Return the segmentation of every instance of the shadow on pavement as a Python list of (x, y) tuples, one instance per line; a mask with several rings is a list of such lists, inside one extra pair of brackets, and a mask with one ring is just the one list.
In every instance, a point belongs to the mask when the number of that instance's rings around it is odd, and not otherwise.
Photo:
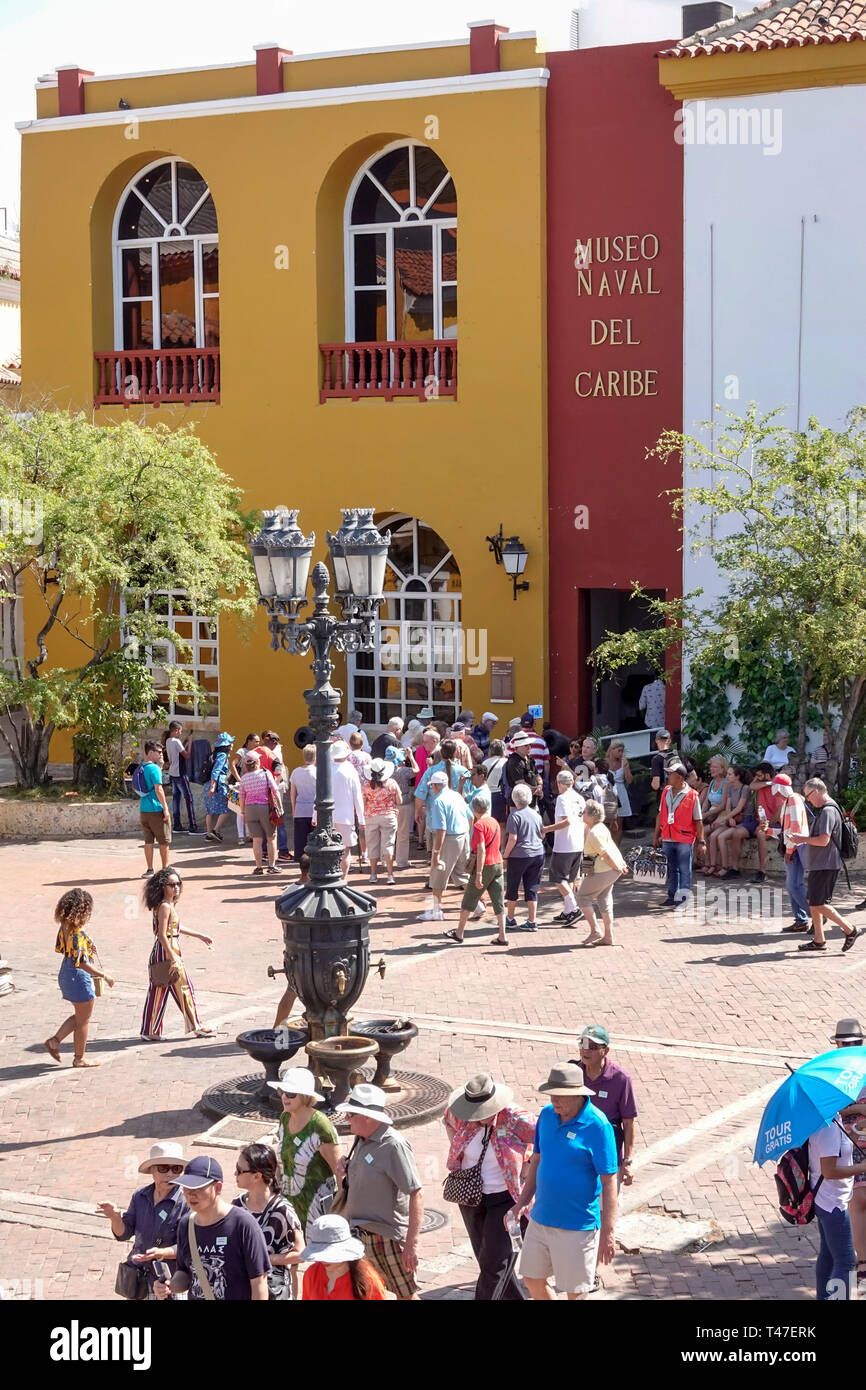
[(110, 1136), (157, 1140), (174, 1140), (178, 1134), (200, 1133), (203, 1123), (201, 1113), (195, 1106), (182, 1110), (151, 1112), (129, 1117), (120, 1124), (71, 1135), (43, 1136), (33, 1141), (0, 1144), (0, 1153), (10, 1153)]

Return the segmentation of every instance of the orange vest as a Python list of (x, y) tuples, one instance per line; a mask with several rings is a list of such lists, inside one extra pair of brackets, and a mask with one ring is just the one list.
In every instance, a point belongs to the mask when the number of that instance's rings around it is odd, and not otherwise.
[(663, 790), (660, 805), (660, 829), (662, 838), (681, 843), (693, 843), (696, 838), (695, 822), (693, 818), (693, 808), (699, 794), (692, 788), (686, 787), (685, 794), (675, 807), (673, 824), (668, 824), (669, 808), (672, 792), (670, 785), (666, 785)]

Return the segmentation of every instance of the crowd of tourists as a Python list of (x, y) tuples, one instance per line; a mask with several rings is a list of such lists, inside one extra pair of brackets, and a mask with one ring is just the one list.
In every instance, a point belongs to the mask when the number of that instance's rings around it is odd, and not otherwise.
[[(97, 1205), (118, 1242), (133, 1242), (117, 1271), (116, 1292), (129, 1299), (215, 1301), (262, 1300), (417, 1301), (418, 1242), (424, 1211), (422, 1184), (411, 1145), (394, 1126), (384, 1091), (363, 1081), (329, 1114), (318, 1108), (324, 1100), (313, 1072), (294, 1066), (270, 1084), (280, 1095), (283, 1110), (275, 1133), (238, 1149), (233, 1172), (238, 1195), (229, 1201), (224, 1167), (213, 1155), (188, 1156), (176, 1141), (155, 1143), (138, 1170), (149, 1180), (130, 1195), (125, 1206), (104, 1200)], [(612, 1261), (618, 1190), (630, 1184), (637, 1108), (630, 1076), (610, 1059), (610, 1035), (604, 1025), (592, 1024), (581, 1030), (576, 1058), (554, 1064), (535, 1088), (539, 1104), (528, 1109), (515, 1104), (513, 1089), (487, 1074), (476, 1074), (452, 1092), (443, 1119), (448, 1148), (442, 1198), (458, 1210), (478, 1265), (476, 1301), (554, 1298), (549, 1279), (570, 1299), (584, 1299), (599, 1286), (597, 1266)], [(335, 1125), (348, 1129), (345, 1154)]]

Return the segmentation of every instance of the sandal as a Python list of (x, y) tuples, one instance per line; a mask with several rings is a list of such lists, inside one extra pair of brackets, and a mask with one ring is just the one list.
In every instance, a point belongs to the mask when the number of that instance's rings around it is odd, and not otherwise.
[(858, 938), (862, 934), (861, 930), (855, 928), (847, 935), (842, 947), (842, 952), (847, 953), (853, 946)]
[(54, 1060), (59, 1063), (61, 1062), (60, 1045), (56, 1035), (54, 1035), (45, 1041), (44, 1046)]
[(73, 1062), (73, 1067), (80, 1068), (91, 1068), (98, 1067), (101, 1063), (94, 1061), (89, 1061), (84, 1058), (74, 1057)]
[(591, 935), (582, 942), (580, 943), (581, 947), (593, 947), (597, 942), (602, 940), (601, 935)]
[(201, 1026), (191, 1031), (193, 1036), (200, 1038), (212, 1038), (217, 1036), (217, 1030), (203, 1026)]
[(254, 876), (262, 876), (264, 873), (264, 869), (261, 867), (257, 867), (253, 869), (252, 874)]
[(491, 940), (490, 944), (496, 946), (503, 946), (507, 947), (509, 944), (508, 940), (497, 937)]
[(450, 930), (446, 930), (443, 934), (445, 937), (460, 945), (464, 944), (462, 939), (457, 933), (455, 928)]
[(826, 943), (819, 943), (814, 940), (798, 945), (798, 952), (822, 952), (826, 950)]

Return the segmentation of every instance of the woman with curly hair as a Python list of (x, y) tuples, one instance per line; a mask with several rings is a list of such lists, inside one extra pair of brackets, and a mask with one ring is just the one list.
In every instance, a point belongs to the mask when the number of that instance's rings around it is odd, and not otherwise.
[(75, 888), (66, 892), (58, 902), (53, 919), (59, 924), (55, 951), (63, 956), (58, 978), (62, 997), (73, 1005), (74, 1012), (44, 1044), (54, 1061), (61, 1062), (60, 1044), (71, 1032), (74, 1046), (73, 1067), (96, 1067), (99, 1062), (85, 1060), (89, 1024), (96, 992), (95, 981), (102, 981), (111, 989), (115, 980), (94, 963), (98, 956), (94, 944), (84, 929), (93, 913), (93, 898), (86, 890)]
[(142, 896), (145, 906), (152, 911), (153, 931), (155, 939), (148, 963), (150, 983), (142, 1017), (141, 1036), (152, 1041), (161, 1039), (163, 1022), (169, 996), (173, 998), (184, 1019), (186, 1033), (199, 1037), (213, 1037), (216, 1031), (202, 1025), (198, 1015), (193, 988), (182, 958), (179, 937), (184, 935), (198, 939), (211, 949), (213, 943), (211, 937), (181, 927), (176, 909), (182, 890), (181, 880), (176, 868), (164, 867), (145, 883)]

